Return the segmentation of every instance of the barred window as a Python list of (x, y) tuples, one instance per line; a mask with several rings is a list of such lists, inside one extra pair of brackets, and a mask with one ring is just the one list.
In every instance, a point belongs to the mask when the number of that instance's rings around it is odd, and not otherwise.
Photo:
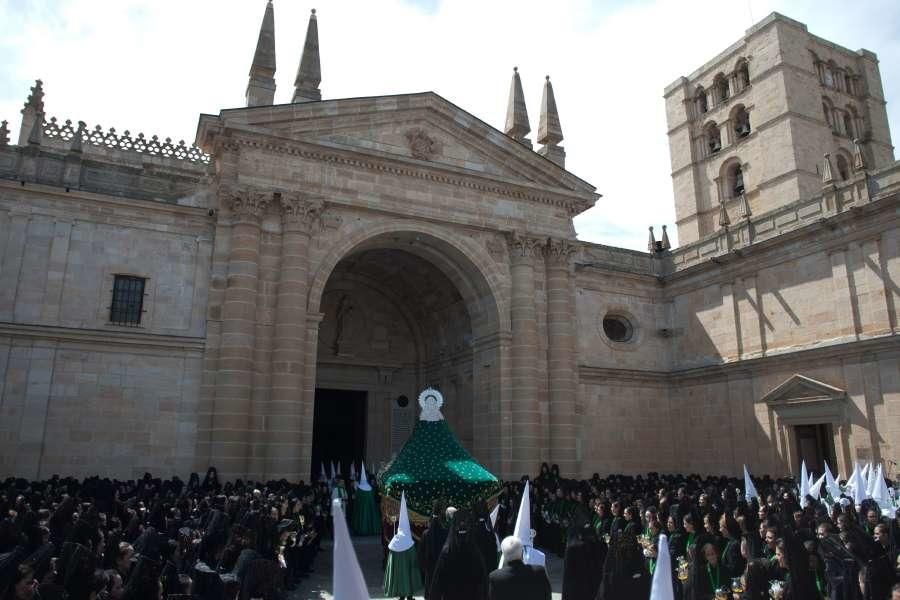
[(146, 278), (122, 275), (115, 275), (112, 302), (110, 308), (110, 322), (115, 325), (130, 326), (136, 326), (140, 325), (143, 308), (143, 301)]

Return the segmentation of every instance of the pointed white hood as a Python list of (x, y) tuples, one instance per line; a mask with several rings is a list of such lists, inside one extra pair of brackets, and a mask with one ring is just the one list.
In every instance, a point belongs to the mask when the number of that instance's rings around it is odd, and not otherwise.
[(866, 498), (873, 498), (878, 483), (878, 479), (881, 467), (880, 463), (877, 467), (874, 467), (870, 464), (866, 485)]
[(809, 477), (804, 459), (801, 464), (800, 485), (799, 491), (800, 499), (800, 505), (804, 507), (807, 505), (806, 497), (809, 493)]
[(331, 461), (330, 469), (331, 469), (330, 473), (330, 477), (331, 481), (334, 481), (336, 477), (336, 469), (334, 461)]
[(414, 540), (412, 536), (408, 513), (407, 504), (405, 496), (405, 492), (402, 492), (398, 528), (396, 533), (388, 545), (389, 549), (394, 552), (403, 552), (412, 548), (414, 544)]
[(333, 501), (332, 506), (332, 513), (334, 532), (333, 565), (333, 582), (332, 591), (334, 599), (343, 600), (370, 600), (364, 578), (353, 547), (340, 501)]
[(513, 535), (519, 539), (523, 546), (532, 546), (531, 527), (531, 522), (530, 518), (531, 514), (530, 501), (530, 482), (526, 481), (513, 533)]
[(350, 470), (350, 478), (353, 482), (357, 480), (357, 474), (355, 466), (355, 462), (351, 461)]
[(758, 494), (754, 484), (747, 468), (745, 464), (743, 468), (744, 472), (745, 498), (748, 503), (753, 498), (759, 498)]
[(359, 482), (357, 486), (358, 489), (364, 491), (371, 491), (372, 489), (367, 479), (367, 475), (364, 462), (361, 463), (360, 476)]
[(320, 482), (321, 481), (327, 481), (328, 479), (325, 468), (325, 464), (323, 461), (320, 466), (321, 466)]
[(810, 496), (811, 496), (817, 500), (819, 500), (821, 496), (821, 492), (826, 479), (826, 475), (824, 473), (815, 483), (810, 486), (809, 492)]
[(653, 576), (650, 596), (648, 600), (675, 600), (674, 592), (671, 574), (672, 573), (670, 556), (667, 537), (664, 533), (659, 536), (658, 546), (657, 561)]
[(825, 488), (830, 496), (836, 501), (840, 497), (841, 493), (840, 487), (826, 462), (825, 465), (825, 475), (826, 479)]

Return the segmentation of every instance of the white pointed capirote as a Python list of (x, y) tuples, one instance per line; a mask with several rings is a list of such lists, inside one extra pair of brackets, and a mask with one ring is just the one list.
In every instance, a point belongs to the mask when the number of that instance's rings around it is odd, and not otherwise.
[(330, 467), (330, 471), (331, 479), (333, 482), (336, 478), (337, 471), (336, 468), (334, 461), (331, 461)]
[(500, 504), (498, 503), (491, 512), (490, 515), (490, 519), (492, 527), (492, 528), (496, 528), (496, 523), (499, 513)]
[(850, 476), (847, 481), (846, 486), (847, 490), (852, 493), (857, 485), (860, 475), (860, 468), (858, 463), (856, 463), (852, 472)]
[(351, 461), (350, 470), (350, 479), (354, 481), (358, 480), (357, 479), (357, 474), (355, 466), (355, 462)]
[(361, 465), (359, 482), (357, 488), (363, 491), (371, 491), (371, 487), (368, 481), (364, 462), (362, 462)]
[(801, 464), (800, 485), (799, 493), (800, 497), (800, 502), (801, 506), (806, 506), (807, 504), (806, 496), (809, 494), (809, 479), (804, 459)]
[(878, 483), (878, 474), (880, 470), (881, 465), (880, 464), (876, 467), (870, 467), (868, 478), (866, 484), (866, 498), (873, 498), (874, 493)]
[(759, 497), (748, 470), (745, 464), (743, 468), (744, 472), (744, 476), (745, 498), (748, 503), (753, 498), (757, 498)]
[(817, 481), (810, 486), (809, 495), (813, 497), (814, 499), (819, 500), (821, 496), (821, 492), (826, 479), (826, 475), (824, 473)]
[(394, 552), (403, 552), (410, 549), (415, 544), (412, 536), (406, 500), (405, 496), (405, 492), (402, 492), (398, 527), (397, 531), (387, 547)]
[(320, 465), (321, 468), (320, 481), (327, 481), (328, 479), (325, 468), (325, 464), (323, 461)]
[(517, 516), (514, 528), (513, 535), (519, 539), (523, 546), (532, 546), (531, 526), (530, 489), (530, 482), (526, 481)]
[(345, 517), (339, 499), (332, 502), (332, 513), (334, 533), (333, 562), (333, 580), (332, 589), (333, 597), (337, 600), (370, 600), (364, 578), (351, 541)]
[(863, 485), (867, 487), (869, 476), (871, 472), (872, 468), (872, 462), (868, 462), (862, 469), (859, 477), (861, 480)]
[[(524, 550), (523, 555), (523, 562), (526, 564), (545, 566), (546, 561), (545, 555), (540, 551), (532, 547), (532, 542), (533, 538), (531, 525), (530, 488), (530, 482), (526, 480), (513, 533), (512, 535), (520, 540)], [(504, 564), (504, 559), (501, 555), (498, 568), (502, 568)]]
[(861, 474), (857, 474), (857, 480), (854, 486), (853, 493), (853, 499), (855, 507), (859, 510), (861, 507), (863, 502), (866, 498), (866, 483)]
[(825, 463), (825, 488), (827, 492), (832, 498), (833, 500), (837, 500), (840, 497), (841, 493), (840, 487), (826, 462)]
[(667, 537), (665, 534), (660, 534), (657, 546), (657, 561), (652, 580), (652, 585), (649, 600), (674, 600), (674, 592), (671, 574), (672, 573), (670, 556)]

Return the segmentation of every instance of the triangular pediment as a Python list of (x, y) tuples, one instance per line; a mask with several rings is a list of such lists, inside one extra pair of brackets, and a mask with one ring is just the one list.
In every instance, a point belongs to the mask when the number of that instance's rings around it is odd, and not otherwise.
[(202, 146), (206, 131), (222, 126), (313, 145), (326, 149), (355, 152), (361, 155), (413, 164), (419, 167), (431, 167), (551, 190), (555, 189), (595, 200), (597, 196), (594, 187), (436, 94), (429, 93), (335, 100), (307, 103), (225, 110), (217, 117), (201, 117), (198, 139)]
[(795, 374), (765, 395), (762, 400), (771, 406), (778, 406), (804, 404), (822, 402), (827, 402), (846, 399), (846, 391), (836, 387), (800, 374)]

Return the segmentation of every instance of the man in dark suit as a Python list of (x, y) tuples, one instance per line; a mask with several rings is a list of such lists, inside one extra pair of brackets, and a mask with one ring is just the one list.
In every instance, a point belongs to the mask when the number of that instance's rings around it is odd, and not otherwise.
[(489, 574), (489, 600), (551, 600), (551, 586), (547, 575), (543, 567), (534, 565), (526, 565), (523, 561), (523, 547), (521, 542), (518, 538), (511, 536), (504, 539), (500, 546), (504, 559), (504, 566)]

